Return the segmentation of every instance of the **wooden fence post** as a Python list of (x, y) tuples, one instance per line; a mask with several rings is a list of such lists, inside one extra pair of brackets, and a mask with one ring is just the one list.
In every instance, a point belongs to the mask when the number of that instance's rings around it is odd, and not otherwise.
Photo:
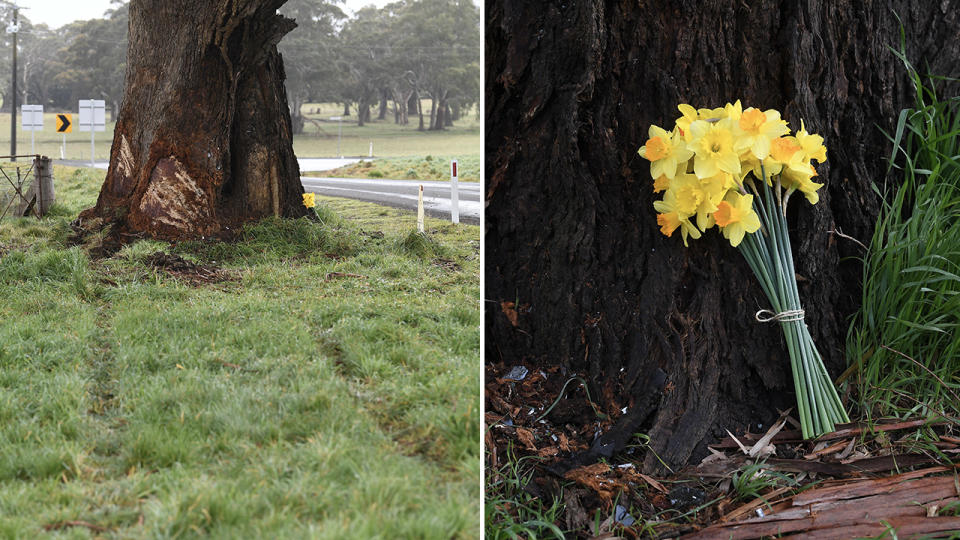
[(39, 216), (44, 216), (55, 202), (55, 194), (53, 177), (52, 162), (50, 158), (46, 156), (37, 156), (34, 160), (34, 181), (33, 190), (37, 195), (37, 207)]

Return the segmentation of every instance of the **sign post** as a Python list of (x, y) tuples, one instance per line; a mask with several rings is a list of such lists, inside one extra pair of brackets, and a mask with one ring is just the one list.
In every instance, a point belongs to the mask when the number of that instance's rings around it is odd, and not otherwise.
[(452, 223), (457, 224), (459, 223), (459, 211), (458, 188), (458, 163), (456, 159), (451, 161), (451, 219)]
[(35, 154), (35, 131), (42, 131), (43, 127), (43, 105), (27, 105), (25, 104), (21, 106), (21, 130), (31, 132), (31, 154)]
[(65, 159), (65, 155), (66, 133), (72, 132), (72, 114), (57, 114), (56, 119), (56, 132), (61, 133), (62, 135), (61, 159)]
[(79, 110), (78, 131), (91, 131), (91, 166), (95, 166), (95, 131), (105, 131), (105, 100), (79, 100)]

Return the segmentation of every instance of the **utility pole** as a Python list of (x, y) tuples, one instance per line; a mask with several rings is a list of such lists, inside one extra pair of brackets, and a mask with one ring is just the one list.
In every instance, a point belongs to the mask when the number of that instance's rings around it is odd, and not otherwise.
[(17, 97), (17, 48), (18, 20), (18, 13), (19, 7), (13, 4), (13, 22), (11, 26), (7, 28), (8, 33), (13, 33), (12, 41), (13, 45), (12, 58), (12, 67), (13, 71), (12, 80), (12, 87), (11, 126), (11, 141), (10, 160), (15, 162), (16, 148), (16, 138), (17, 130), (16, 123)]

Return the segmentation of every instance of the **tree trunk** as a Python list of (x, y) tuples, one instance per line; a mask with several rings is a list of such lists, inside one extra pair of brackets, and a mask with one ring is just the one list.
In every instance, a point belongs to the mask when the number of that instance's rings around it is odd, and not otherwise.
[(380, 92), (380, 100), (378, 114), (378, 120), (385, 120), (387, 112), (388, 106), (388, 91), (381, 89)]
[(424, 131), (425, 129), (423, 109), (420, 95), (419, 90), (415, 89), (413, 96), (414, 104), (419, 118), (418, 131)]
[(292, 148), (290, 115), (285, 96), (283, 63), (275, 45), (296, 24), (275, 12), (286, 0), (135, 0), (131, 3), (125, 94), (115, 130), (109, 169), (96, 206), (81, 213), (80, 224), (95, 218), (114, 225), (114, 233), (169, 239), (214, 235), (248, 221), (270, 216), (304, 217), (298, 166)]
[(367, 101), (366, 95), (359, 100), (357, 108), (357, 123), (358, 127), (363, 127), (369, 119), (369, 104)]
[(291, 125), (291, 130), (292, 134), (299, 135), (303, 133), (305, 124), (305, 120), (301, 110), (304, 98), (300, 97), (294, 97), (290, 107)]
[(344, 102), (343, 105), (344, 105), (343, 116), (350, 116), (350, 103), (348, 102)]
[(408, 116), (410, 96), (412, 95), (412, 90), (407, 90), (405, 91), (394, 88), (392, 91), (392, 98), (394, 102), (395, 110), (395, 124), (405, 125), (409, 123)]
[(897, 13), (905, 24), (909, 59), (939, 75), (957, 76), (960, 65), (960, 0), (924, 4), (895, 0), (846, 3), (817, 0), (794, 2), (659, 1), (632, 3), (592, 1), (545, 5), (495, 0), (487, 4), (486, 51), (487, 208), (486, 213), (486, 359), (491, 363), (556, 365), (588, 375), (591, 394), (618, 422), (583, 459), (621, 448), (634, 432), (648, 433), (651, 446), (643, 466), (647, 471), (662, 472), (657, 455), (673, 468), (705, 453), (704, 445), (725, 432), (772, 421), (780, 411), (795, 406), (791, 374), (780, 328), (754, 323), (753, 313), (767, 304), (741, 255), (713, 230), (686, 249), (678, 237), (666, 238), (658, 231), (648, 162), (637, 155), (651, 123), (670, 129), (679, 114), (677, 103), (714, 108), (741, 98), (745, 106), (779, 109), (795, 131), (803, 118), (807, 129), (825, 136), (829, 161), (818, 169), (825, 184), (819, 204), (793, 203), (789, 219), (806, 320), (831, 374), (843, 369), (846, 322), (859, 303), (860, 249), (831, 230), (868, 242), (880, 206), (870, 183), (882, 184), (890, 148), (877, 126), (890, 130), (901, 108), (912, 105), (913, 93), (902, 64), (886, 47), (898, 43)]

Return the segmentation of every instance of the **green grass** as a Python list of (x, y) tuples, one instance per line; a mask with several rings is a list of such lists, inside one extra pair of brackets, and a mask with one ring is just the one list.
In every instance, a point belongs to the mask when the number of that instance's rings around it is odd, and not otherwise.
[[(427, 219), (427, 238), (411, 242), (416, 217), (365, 203), (318, 198), (324, 224), (298, 220), (269, 220), (247, 227), (235, 243), (139, 241), (109, 259), (91, 260), (82, 247), (65, 246), (69, 223), (79, 210), (93, 204), (104, 172), (56, 167), (57, 204), (49, 218), (0, 220), (0, 537), (25, 538), (68, 522), (82, 522), (106, 529), (98, 533), (84, 526), (66, 526), (50, 534), (60, 537), (369, 538), (475, 538), (481, 535), (480, 374), (479, 228)], [(150, 266), (146, 258), (159, 250), (217, 269), (223, 279), (197, 283)]]
[[(356, 125), (356, 111), (352, 109), (352, 115), (343, 117), (343, 122), (328, 120), (332, 117), (342, 116), (342, 107), (335, 104), (314, 104), (305, 104), (301, 110), (310, 121), (306, 122), (303, 134), (294, 138), (294, 150), (298, 156), (321, 157), (335, 157), (339, 155), (368, 158), (370, 154), (370, 143), (373, 142), (373, 157), (444, 156), (448, 158), (444, 170), (449, 166), (449, 158), (465, 159), (471, 156), (479, 161), (482, 146), (480, 134), (481, 123), (474, 110), (454, 122), (454, 126), (442, 131), (417, 131), (418, 123), (417, 118), (411, 117), (408, 125), (397, 125), (389, 113), (385, 120), (376, 120), (376, 111), (372, 112), (373, 120), (362, 127)], [(423, 100), (424, 113), (429, 114), (429, 100)]]
[(451, 156), (426, 156), (414, 156), (365, 160), (329, 171), (304, 173), (305, 176), (364, 178), (376, 178), (422, 180), (449, 181), (451, 172), (451, 161), (456, 158), (458, 162), (458, 180), (465, 182), (480, 182), (481, 160), (479, 155), (463, 157)]
[(865, 258), (862, 305), (850, 329), (847, 346), (848, 357), (860, 387), (861, 406), (866, 416), (919, 414), (960, 416), (960, 303), (960, 97), (938, 101), (931, 79), (927, 87), (907, 62), (917, 90), (917, 107), (902, 112), (891, 138), (895, 148), (890, 165), (897, 168), (902, 184), (877, 189), (885, 201)]

